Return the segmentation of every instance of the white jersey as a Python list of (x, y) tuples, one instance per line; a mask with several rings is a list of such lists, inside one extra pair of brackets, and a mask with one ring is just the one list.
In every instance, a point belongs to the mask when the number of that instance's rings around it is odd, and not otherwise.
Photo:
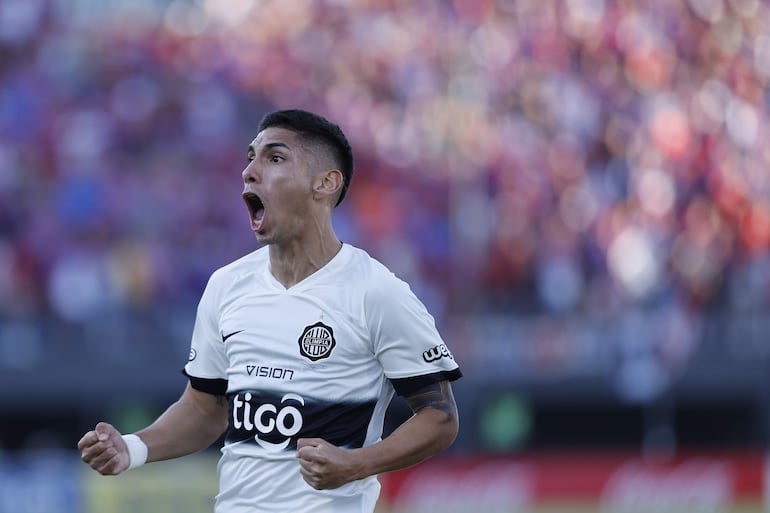
[(342, 448), (357, 448), (373, 444), (381, 438), (385, 411), (395, 391), (403, 396), (439, 380), (460, 378), (460, 370), (436, 329), (434, 320), (406, 284), (362, 250), (346, 244), (325, 267), (287, 289), (272, 276), (266, 246), (214, 272), (199, 303), (189, 360), (184, 369), (195, 389), (217, 394), (227, 394), (229, 401), (229, 425), (218, 470), (220, 486), (215, 505), (218, 513), (294, 512), (335, 513), (371, 513), (379, 494), (379, 482), (374, 476), (331, 490), (316, 491), (302, 479), (296, 452), (297, 439), (318, 437)]

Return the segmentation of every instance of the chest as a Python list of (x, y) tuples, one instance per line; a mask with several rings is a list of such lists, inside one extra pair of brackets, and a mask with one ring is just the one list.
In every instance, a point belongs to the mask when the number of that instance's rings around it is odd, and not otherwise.
[(219, 322), (224, 341), (224, 348), (231, 370), (239, 372), (252, 366), (255, 373), (259, 370), (281, 374), (282, 370), (270, 371), (265, 369), (289, 369), (295, 372), (338, 373), (352, 365), (361, 365), (373, 359), (373, 352), (360, 305), (343, 295), (320, 290), (315, 293), (247, 292), (236, 295), (223, 306)]

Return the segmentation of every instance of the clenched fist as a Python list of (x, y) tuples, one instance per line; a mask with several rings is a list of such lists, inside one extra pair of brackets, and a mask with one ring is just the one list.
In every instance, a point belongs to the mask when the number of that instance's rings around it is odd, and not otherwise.
[(299, 439), (297, 445), (300, 464), (300, 471), (305, 481), (316, 489), (333, 489), (359, 478), (357, 475), (360, 469), (353, 455), (353, 451), (339, 448), (320, 438), (311, 438), (309, 439)]
[(104, 422), (99, 422), (93, 431), (87, 432), (78, 443), (78, 448), (81, 452), (81, 459), (95, 470), (104, 475), (118, 475), (129, 467), (130, 459), (127, 446), (119, 431), (109, 424)]

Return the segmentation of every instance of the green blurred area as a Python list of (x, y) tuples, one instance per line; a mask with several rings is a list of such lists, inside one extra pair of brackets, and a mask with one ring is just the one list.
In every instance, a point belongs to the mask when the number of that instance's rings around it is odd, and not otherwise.
[(135, 513), (139, 512), (172, 513), (211, 513), (214, 508), (214, 498), (217, 492), (216, 467), (219, 455), (215, 453), (190, 456), (184, 459), (156, 463), (139, 468), (116, 477), (104, 477), (83, 466), (83, 481), (85, 501), (85, 513)]

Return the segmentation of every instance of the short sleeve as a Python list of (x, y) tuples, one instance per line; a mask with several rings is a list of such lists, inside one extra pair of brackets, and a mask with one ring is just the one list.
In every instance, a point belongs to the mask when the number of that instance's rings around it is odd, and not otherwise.
[(210, 279), (202, 295), (198, 305), (191, 343), (191, 347), (188, 360), (183, 372), (190, 380), (191, 386), (197, 390), (218, 395), (225, 394), (227, 389), (227, 361), (219, 327), (219, 309), (217, 272)]
[(365, 297), (364, 304), (366, 319), (375, 354), (387, 377), (393, 384), (394, 388), (399, 395), (406, 395), (432, 383), (444, 380), (455, 380), (462, 376), (458, 364), (435, 326), (435, 320), (405, 282), (388, 272), (373, 282)]

